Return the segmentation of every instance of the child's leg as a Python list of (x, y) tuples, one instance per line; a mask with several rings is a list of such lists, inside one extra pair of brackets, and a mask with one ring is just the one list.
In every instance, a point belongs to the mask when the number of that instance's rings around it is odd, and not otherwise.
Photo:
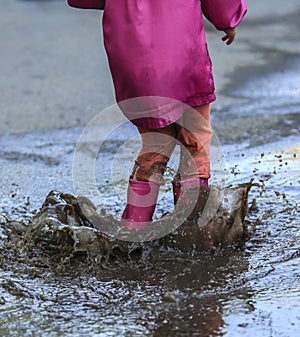
[(176, 140), (177, 124), (172, 124), (163, 128), (157, 129), (150, 129), (138, 128), (142, 139), (142, 148), (135, 162), (135, 165), (132, 172), (131, 179), (145, 181), (153, 181), (160, 185), (164, 183), (163, 175), (170, 157), (172, 154), (176, 145)]
[(195, 178), (199, 178), (208, 179), (210, 176), (210, 144), (212, 136), (212, 131), (210, 125), (210, 104), (205, 104), (186, 111), (183, 116), (183, 127), (179, 130), (178, 139), (181, 144), (181, 152), (182, 152), (179, 169), (180, 175), (180, 180), (183, 180)]
[(207, 104), (185, 111), (183, 118), (183, 126), (178, 128), (178, 141), (180, 142), (181, 150), (180, 164), (178, 173), (173, 183), (174, 204), (176, 204), (178, 209), (186, 210), (188, 216), (187, 220), (195, 221), (204, 208), (208, 194), (208, 179), (210, 176), (210, 143), (212, 135), (212, 131), (210, 127), (210, 106)]
[(139, 128), (142, 140), (142, 148), (136, 160), (134, 168), (131, 176), (129, 182), (127, 194), (127, 204), (121, 218), (121, 224), (125, 227), (129, 229), (141, 230), (146, 228), (150, 222), (155, 209), (160, 185), (164, 183), (163, 175), (167, 164), (176, 144), (176, 133), (177, 127), (175, 123), (164, 128), (158, 129), (147, 129)]

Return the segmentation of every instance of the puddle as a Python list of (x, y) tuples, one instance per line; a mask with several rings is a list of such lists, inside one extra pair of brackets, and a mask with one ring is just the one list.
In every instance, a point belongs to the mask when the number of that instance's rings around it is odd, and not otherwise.
[[(231, 249), (212, 254), (191, 254), (170, 249), (146, 250), (141, 260), (139, 254), (128, 260), (123, 257), (108, 261), (92, 254), (87, 258), (84, 252), (72, 256), (67, 235), (60, 237), (65, 250), (52, 251), (52, 257), (39, 246), (31, 245), (28, 251), (18, 236), (12, 248), (5, 250), (5, 236), (2, 231), (1, 238), (0, 331), (2, 335), (24, 336), (33, 334), (47, 336), (107, 336), (119, 334), (123, 336), (167, 336), (173, 334), (177, 336), (218, 336), (226, 334), (234, 336), (259, 334), (285, 336), (297, 336), (299, 325), (299, 258), (300, 254), (299, 225), (299, 137), (291, 136), (279, 141), (255, 147), (243, 142), (237, 146), (224, 145), (228, 176), (227, 184), (238, 184), (253, 178), (262, 187), (254, 187), (249, 194), (250, 211), (245, 219), (252, 235), (242, 250)], [(1, 157), (2, 177), (1, 181), (6, 190), (1, 201), (2, 229), (6, 221), (4, 217), (29, 220), (44, 200), (50, 186), (62, 191), (72, 193), (71, 164), (74, 146), (81, 129), (49, 132), (42, 137), (40, 133), (19, 136), (7, 135), (1, 139), (6, 156)], [(160, 209), (172, 203), (170, 190), (160, 201)], [(108, 159), (118, 142), (113, 142), (106, 152)], [(119, 204), (106, 198), (114, 210), (123, 208)], [(51, 157), (58, 160), (58, 164), (52, 164)], [(3, 167), (9, 168), (8, 173), (4, 174)], [(26, 156), (29, 148), (34, 154)]]

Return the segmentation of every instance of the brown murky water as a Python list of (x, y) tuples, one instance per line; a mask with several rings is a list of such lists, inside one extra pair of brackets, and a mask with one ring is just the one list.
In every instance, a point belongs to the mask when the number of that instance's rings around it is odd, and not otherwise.
[(238, 336), (264, 332), (271, 337), (274, 330), (278, 336), (297, 336), (299, 317), (299, 216), (297, 204), (281, 194), (276, 196), (272, 190), (261, 195), (258, 190), (251, 195), (257, 199), (246, 219), (252, 234), (244, 249), (226, 249), (213, 254), (197, 253), (190, 254), (176, 250), (146, 245), (141, 256), (139, 252), (130, 259), (117, 253), (109, 259), (94, 252), (89, 255), (78, 253), (72, 256), (72, 243), (67, 235), (53, 241), (56, 245), (45, 251), (42, 244), (37, 245), (32, 236), (24, 241), (16, 234), (10, 235), (10, 241), (2, 242), (1, 255), (1, 334), (19, 336), (63, 336), (67, 335), (82, 336), (168, 336), (172, 334), (179, 336), (219, 336), (223, 335)]

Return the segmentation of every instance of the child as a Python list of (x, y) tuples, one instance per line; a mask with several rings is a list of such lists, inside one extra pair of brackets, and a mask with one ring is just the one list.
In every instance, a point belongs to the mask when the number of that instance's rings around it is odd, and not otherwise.
[[(196, 187), (208, 188), (210, 173), (209, 147), (212, 134), (210, 126), (210, 103), (215, 100), (214, 85), (211, 62), (207, 49), (203, 19), (203, 14), (217, 29), (225, 32), (223, 39), (228, 45), (232, 43), (236, 34), (236, 28), (247, 11), (244, 0), (174, 0), (170, 1), (160, 0), (106, 0), (103, 21), (104, 42), (115, 89), (117, 102), (138, 97), (153, 97), (155, 108), (152, 115), (149, 110), (141, 108), (138, 118), (134, 118), (129, 108), (124, 105), (122, 110), (137, 127), (142, 139), (142, 148), (136, 160), (129, 182), (126, 207), (122, 215), (121, 224), (129, 229), (144, 230), (152, 219), (158, 195), (159, 188), (163, 183), (163, 175), (167, 164), (176, 144), (180, 144), (182, 150), (179, 171), (173, 182), (174, 202), (180, 202), (180, 207), (185, 207), (190, 201), (180, 197)], [(163, 97), (179, 101), (194, 109), (184, 111), (164, 105)]]

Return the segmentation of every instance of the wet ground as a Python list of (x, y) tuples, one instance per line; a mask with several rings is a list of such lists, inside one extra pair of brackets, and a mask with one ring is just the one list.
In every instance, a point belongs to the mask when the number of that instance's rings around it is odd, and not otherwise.
[[(171, 336), (274, 336), (295, 337), (299, 335), (300, 321), (300, 267), (299, 194), (300, 122), (299, 118), (300, 96), (300, 48), (298, 40), (299, 22), (297, 15), (299, 8), (293, 1), (280, 12), (274, 7), (268, 17), (268, 9), (254, 1), (249, 5), (255, 12), (241, 28), (238, 45), (232, 52), (233, 61), (226, 50), (223, 61), (229, 66), (222, 72), (219, 66), (221, 58), (216, 57), (216, 78), (220, 78), (219, 101), (214, 105), (213, 125), (225, 155), (227, 185), (233, 185), (253, 179), (259, 186), (253, 187), (249, 196), (249, 210), (246, 218), (251, 236), (243, 249), (226, 249), (213, 254), (196, 253), (192, 255), (172, 250), (145, 250), (141, 259), (108, 261), (99, 260), (97, 256), (76, 255), (62, 260), (57, 252), (50, 255), (17, 235), (7, 238), (8, 219), (18, 220), (27, 223), (40, 207), (51, 189), (73, 194), (72, 161), (76, 143), (86, 124), (96, 112), (97, 100), (95, 91), (91, 92), (93, 102), (80, 121), (69, 124), (70, 128), (65, 129), (64, 125), (71, 117), (66, 113), (58, 123), (59, 114), (63, 114), (63, 95), (55, 93), (61, 102), (55, 106), (49, 104), (55, 96), (43, 97), (48, 104), (43, 105), (38, 93), (34, 91), (44, 81), (40, 78), (28, 85), (29, 89), (18, 96), (25, 109), (42, 110), (41, 115), (29, 123), (10, 120), (8, 116), (20, 109), (20, 105), (13, 104), (12, 93), (21, 74), (7, 79), (1, 107), (2, 119), (0, 159), (1, 191), (0, 214), (1, 225), (0, 238), (0, 335), (5, 336)], [(124, 205), (126, 179), (115, 180), (112, 188), (110, 167), (127, 167), (139, 144), (131, 145), (131, 155), (125, 156), (119, 149), (127, 137), (113, 132), (97, 161), (98, 173), (97, 178), (106, 208), (118, 217)], [(160, 197), (156, 217), (173, 208), (169, 175), (164, 192)], [(42, 8), (31, 2), (20, 2), (17, 7), (40, 13)], [(48, 9), (58, 13), (59, 3), (43, 2)], [(47, 107), (56, 114), (56, 119), (49, 118), (49, 125), (43, 120), (47, 114)], [(109, 120), (103, 123), (103, 132), (113, 127)], [(72, 111), (72, 99), (66, 99), (65, 108)], [(212, 40), (212, 54), (216, 53), (216, 42)], [(254, 28), (260, 27), (258, 40)], [(7, 112), (4, 102), (11, 104)], [(76, 16), (84, 21), (85, 14)]]

